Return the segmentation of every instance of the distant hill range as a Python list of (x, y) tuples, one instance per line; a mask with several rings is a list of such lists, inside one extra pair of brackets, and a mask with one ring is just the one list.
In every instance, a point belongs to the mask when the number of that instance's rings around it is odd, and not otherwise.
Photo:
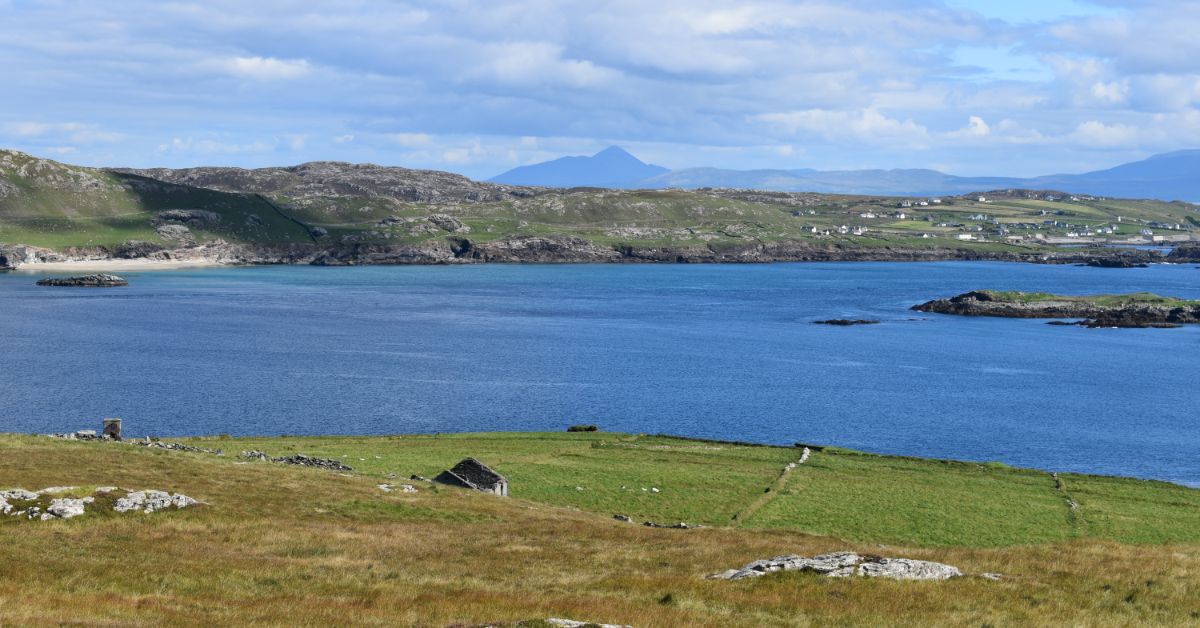
[(1105, 170), (1076, 174), (1059, 174), (1030, 178), (1000, 177), (962, 177), (926, 169), (861, 170), (823, 171), (808, 169), (786, 170), (735, 170), (701, 167), (670, 171), (659, 166), (648, 165), (618, 147), (611, 147), (591, 157), (566, 157), (543, 163), (519, 167), (493, 178), (493, 182), (520, 185), (559, 187), (603, 187), (633, 189), (678, 188), (737, 188), (775, 191), (907, 196), (954, 195), (980, 191), (1017, 188), (1022, 189), (1057, 190), (1076, 194), (1200, 202), (1200, 150), (1186, 150), (1162, 154)]

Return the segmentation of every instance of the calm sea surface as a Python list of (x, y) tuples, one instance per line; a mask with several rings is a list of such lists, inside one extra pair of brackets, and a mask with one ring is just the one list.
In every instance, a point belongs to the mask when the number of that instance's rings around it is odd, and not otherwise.
[[(102, 290), (37, 288), (31, 274), (0, 274), (0, 431), (39, 432), (97, 428), (99, 417), (122, 416), (128, 434), (360, 434), (495, 430), (561, 430), (569, 423), (594, 422), (607, 429), (779, 443), (814, 442), (880, 452), (1007, 463), (1038, 468), (1128, 475), (1200, 485), (1200, 327), (1171, 330), (1090, 330), (1026, 320), (960, 318), (909, 312), (911, 304), (982, 287), (1081, 294), (1141, 291), (1200, 299), (1200, 271), (1190, 265), (1126, 269), (950, 262), (739, 265), (593, 265), (327, 268), (269, 267), (132, 274), (129, 288)], [(813, 325), (809, 321), (836, 317), (882, 319), (883, 325), (844, 328)]]

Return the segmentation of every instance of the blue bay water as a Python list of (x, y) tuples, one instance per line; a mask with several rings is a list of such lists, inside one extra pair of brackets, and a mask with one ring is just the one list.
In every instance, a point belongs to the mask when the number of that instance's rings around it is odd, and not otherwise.
[[(130, 274), (129, 288), (98, 290), (37, 288), (30, 273), (0, 274), (0, 431), (45, 432), (97, 427), (99, 417), (120, 416), (130, 434), (361, 434), (501, 430), (560, 430), (570, 423), (597, 423), (604, 429), (780, 443), (813, 442), (887, 453), (986, 461), (1046, 469), (1126, 475), (1200, 485), (1199, 327), (1170, 330), (1098, 330), (1049, 326), (1040, 321), (950, 317), (909, 312), (912, 304), (981, 287), (1082, 294), (1142, 291), (1200, 299), (1200, 272), (1191, 266), (1109, 269), (993, 263), (946, 262), (737, 265), (587, 265), (339, 268), (263, 267)], [(881, 325), (842, 328), (809, 324), (832, 317), (882, 319)]]

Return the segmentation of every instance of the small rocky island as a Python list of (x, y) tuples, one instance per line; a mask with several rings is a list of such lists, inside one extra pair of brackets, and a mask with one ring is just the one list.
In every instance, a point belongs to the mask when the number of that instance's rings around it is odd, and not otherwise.
[(1160, 296), (1150, 293), (1136, 293), (1124, 295), (1065, 296), (1043, 293), (1011, 292), (984, 290), (965, 293), (951, 298), (934, 300), (912, 307), (916, 311), (969, 316), (983, 316), (1015, 318), (1078, 319), (1076, 324), (1087, 327), (1162, 328), (1178, 327), (1184, 324), (1200, 324), (1200, 302)]
[(40, 280), (35, 283), (39, 286), (68, 287), (112, 287), (127, 286), (128, 282), (123, 278), (115, 275), (107, 274), (93, 274), (89, 275), (61, 278), (49, 278)]

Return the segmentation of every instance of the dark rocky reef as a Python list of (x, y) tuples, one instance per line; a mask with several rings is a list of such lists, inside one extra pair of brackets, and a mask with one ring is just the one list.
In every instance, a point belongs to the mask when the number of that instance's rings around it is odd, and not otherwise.
[(1088, 260), (1082, 264), (1084, 266), (1102, 268), (1117, 268), (1121, 269), (1130, 268), (1147, 268), (1148, 264), (1138, 260), (1125, 257), (1113, 257), (1111, 258), (1097, 258)]
[(1184, 243), (1176, 247), (1169, 253), (1165, 257), (1165, 261), (1172, 263), (1200, 263), (1200, 242)]
[(1200, 303), (1134, 295), (1125, 298), (1105, 297), (1056, 297), (1052, 295), (1040, 295), (1036, 298), (1029, 298), (1021, 293), (999, 293), (988, 291), (974, 291), (946, 299), (938, 299), (914, 306), (916, 311), (968, 316), (982, 316), (1012, 318), (1057, 319), (1078, 319), (1079, 323), (1070, 323), (1092, 328), (1111, 327), (1134, 328), (1162, 328), (1177, 327), (1184, 324), (1200, 324)]
[(114, 287), (127, 286), (128, 282), (124, 279), (118, 276), (109, 274), (93, 274), (89, 275), (61, 278), (49, 278), (40, 280), (35, 283), (39, 286), (68, 287)]
[(877, 320), (859, 319), (830, 319), (826, 320), (821, 320), (813, 321), (813, 324), (829, 325), (834, 326), (844, 326), (867, 325), (879, 324), (881, 322)]

